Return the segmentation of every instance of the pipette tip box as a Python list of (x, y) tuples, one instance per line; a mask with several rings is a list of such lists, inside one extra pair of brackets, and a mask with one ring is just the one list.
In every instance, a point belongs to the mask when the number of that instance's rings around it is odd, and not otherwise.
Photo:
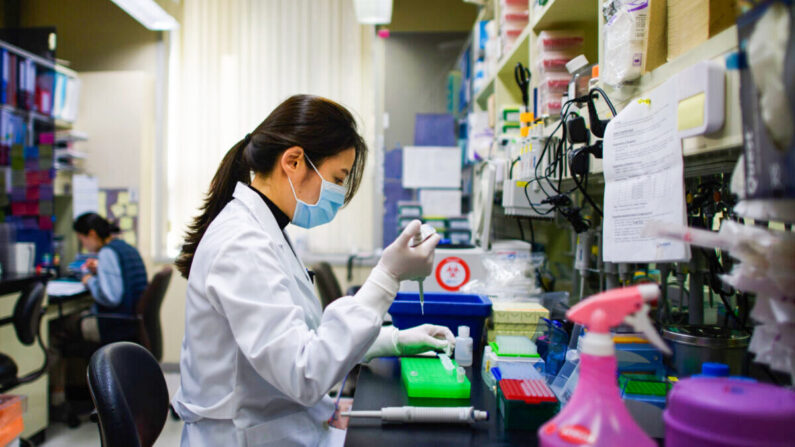
[(423, 358), (408, 357), (400, 359), (401, 367), (401, 377), (408, 396), (412, 398), (457, 399), (470, 399), (471, 384), (468, 378), (464, 377), (462, 382), (458, 381), (456, 369), (458, 365), (452, 360), (453, 367), (450, 371), (444, 367), (441, 360), (437, 357)]
[(543, 379), (527, 380), (503, 379), (498, 384), (497, 405), (506, 429), (536, 430), (544, 423), (555, 415), (559, 408), (559, 401)]

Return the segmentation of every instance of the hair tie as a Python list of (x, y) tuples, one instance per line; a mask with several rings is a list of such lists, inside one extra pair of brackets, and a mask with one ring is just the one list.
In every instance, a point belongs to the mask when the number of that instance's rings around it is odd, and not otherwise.
[(244, 141), (246, 145), (250, 143), (251, 139), (252, 138), (251, 133), (247, 133), (245, 137), (244, 136)]

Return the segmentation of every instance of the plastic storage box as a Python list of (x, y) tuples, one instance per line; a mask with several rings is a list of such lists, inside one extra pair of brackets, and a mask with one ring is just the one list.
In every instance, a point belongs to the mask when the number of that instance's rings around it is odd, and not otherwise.
[(24, 429), (23, 415), (24, 409), (22, 397), (11, 395), (0, 395), (0, 446), (5, 446), (9, 444), (20, 436)]
[(467, 399), (470, 397), (471, 383), (465, 376), (462, 382), (458, 381), (456, 368), (457, 364), (453, 361), (453, 368), (451, 372), (444, 368), (440, 359), (436, 357), (428, 358), (420, 358), (409, 357), (400, 359), (401, 369), (401, 378), (408, 395), (411, 398)]
[(504, 428), (509, 429), (536, 430), (558, 412), (559, 402), (547, 385), (544, 380), (523, 380), (503, 379), (498, 384), (497, 404), (498, 409), (504, 420)]
[(470, 327), (470, 334), (473, 340), (473, 352), (479, 352), (482, 346), (481, 342), (485, 321), (491, 312), (492, 303), (486, 296), (480, 295), (443, 292), (424, 293), (424, 316), (421, 312), (418, 292), (399, 292), (389, 310), (394, 326), (401, 330), (427, 323), (446, 326), (456, 335), (458, 331), (458, 326), (465, 325)]

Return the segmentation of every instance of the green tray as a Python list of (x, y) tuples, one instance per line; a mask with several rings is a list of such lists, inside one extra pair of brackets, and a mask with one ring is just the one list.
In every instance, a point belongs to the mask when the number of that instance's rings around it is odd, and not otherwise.
[(627, 394), (647, 396), (657, 396), (664, 397), (671, 388), (671, 383), (665, 382), (653, 375), (639, 374), (623, 374), (619, 376), (619, 387)]
[[(455, 369), (451, 372), (446, 371), (438, 357), (430, 358), (417, 358), (409, 357), (400, 359), (402, 381), (409, 397), (414, 398), (466, 399), (470, 397), (471, 383), (465, 376), (463, 383), (458, 383)], [(456, 368), (458, 366), (453, 359), (453, 363)]]
[(496, 342), (490, 342), (489, 345), (492, 349), (492, 352), (496, 355), (506, 357), (514, 357), (535, 358), (540, 358), (540, 354), (524, 354), (504, 353), (500, 353), (498, 344)]

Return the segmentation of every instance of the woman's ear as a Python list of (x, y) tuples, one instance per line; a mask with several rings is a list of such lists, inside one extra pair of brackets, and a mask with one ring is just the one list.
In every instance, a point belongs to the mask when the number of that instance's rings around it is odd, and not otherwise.
[(294, 146), (285, 150), (282, 155), (280, 159), (280, 163), (285, 172), (290, 173), (295, 173), (298, 169), (300, 165), (304, 162), (304, 152), (302, 148), (298, 146)]

